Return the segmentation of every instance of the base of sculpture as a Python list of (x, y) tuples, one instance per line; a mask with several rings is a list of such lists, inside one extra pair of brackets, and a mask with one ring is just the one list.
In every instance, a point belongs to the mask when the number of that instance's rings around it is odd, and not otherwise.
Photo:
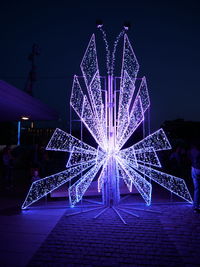
[(136, 218), (140, 218), (140, 215), (136, 214), (135, 211), (138, 212), (146, 212), (153, 213), (162, 214), (162, 212), (149, 209), (149, 205), (147, 208), (136, 208), (137, 204), (132, 204), (129, 202), (127, 203), (123, 201), (129, 197), (131, 196), (129, 195), (125, 195), (127, 196), (122, 197), (118, 204), (117, 205), (113, 203), (111, 198), (109, 203), (104, 204), (103, 202), (93, 201), (95, 200), (89, 200), (85, 199), (84, 201), (90, 203), (90, 205), (80, 204), (72, 208), (75, 209), (81, 209), (80, 211), (71, 213), (64, 216), (73, 216), (90, 212), (94, 212), (97, 211), (96, 215), (92, 219), (97, 219), (105, 213), (108, 209), (112, 209), (116, 214), (123, 224), (127, 224), (123, 214), (130, 215)]

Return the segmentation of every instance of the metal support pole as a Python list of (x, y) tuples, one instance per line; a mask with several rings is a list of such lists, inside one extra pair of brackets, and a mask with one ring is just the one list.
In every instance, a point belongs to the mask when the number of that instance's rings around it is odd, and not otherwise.
[(116, 208), (112, 207), (112, 208), (119, 217), (122, 222), (126, 225), (127, 223), (125, 221), (122, 217), (118, 210)]
[(107, 152), (109, 156), (107, 171), (107, 178), (105, 194), (106, 198), (106, 205), (111, 207), (118, 204), (120, 198), (119, 193), (119, 182), (116, 176), (116, 164), (115, 159), (113, 155), (114, 152), (115, 154), (115, 133), (116, 135), (115, 126), (116, 128), (115, 121), (115, 102), (113, 91), (113, 77), (112, 75), (108, 75), (108, 91), (107, 106), (107, 110), (108, 114), (107, 118), (108, 136), (107, 134), (108, 143)]

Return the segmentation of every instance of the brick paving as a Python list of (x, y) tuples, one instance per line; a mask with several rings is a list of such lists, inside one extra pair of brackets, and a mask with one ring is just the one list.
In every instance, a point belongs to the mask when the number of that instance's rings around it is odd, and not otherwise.
[[(171, 204), (165, 203), (161, 205), (154, 203), (150, 209), (162, 212), (161, 214), (142, 211), (130, 210), (141, 217), (137, 218), (123, 212), (120, 213), (126, 221), (127, 225), (123, 224), (113, 209), (109, 209), (98, 218), (94, 220), (94, 216), (100, 211), (93, 211), (72, 216), (65, 216), (75, 211), (68, 209), (32, 258), (27, 266), (200, 266), (200, 214), (194, 214), (190, 205), (182, 203), (175, 203)], [(138, 203), (135, 207), (147, 209), (146, 205)]]

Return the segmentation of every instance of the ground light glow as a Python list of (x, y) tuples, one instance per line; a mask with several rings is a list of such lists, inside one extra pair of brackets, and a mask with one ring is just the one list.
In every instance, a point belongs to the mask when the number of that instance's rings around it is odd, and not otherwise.
[[(97, 149), (59, 129), (56, 129), (46, 148), (48, 150), (69, 152), (70, 156), (64, 171), (51, 175), (33, 183), (23, 204), (22, 207), (24, 209), (65, 183), (72, 180), (72, 184), (69, 188), (69, 197), (71, 206), (74, 206), (80, 201), (93, 180), (98, 174), (98, 191), (102, 193), (103, 204), (107, 206), (114, 206), (118, 204), (120, 200), (120, 193), (119, 182), (122, 178), (130, 193), (134, 185), (148, 206), (151, 202), (152, 186), (151, 180), (187, 201), (192, 203), (192, 199), (185, 183), (183, 179), (164, 173), (157, 169), (162, 167), (156, 151), (172, 149), (170, 144), (162, 128), (147, 136), (137, 143), (127, 148), (123, 149), (123, 147), (139, 126), (142, 125), (145, 119), (145, 114), (150, 106), (150, 102), (146, 79), (147, 78), (143, 77), (138, 88), (136, 86), (136, 81), (139, 68), (138, 62), (125, 30), (122, 31), (114, 44), (114, 48), (113, 53), (110, 53), (105, 33), (100, 27), (106, 45), (107, 57), (107, 85), (104, 97), (97, 59), (97, 52), (95, 38), (93, 33), (86, 50), (80, 66), (86, 87), (86, 94), (83, 90), (78, 76), (74, 75), (70, 104), (80, 119), (97, 143)], [(114, 88), (114, 77), (113, 75), (116, 49), (119, 41), (123, 37), (124, 41), (120, 82), (119, 97), (116, 97), (116, 88)], [(81, 174), (81, 177), (73, 183), (73, 179)]]

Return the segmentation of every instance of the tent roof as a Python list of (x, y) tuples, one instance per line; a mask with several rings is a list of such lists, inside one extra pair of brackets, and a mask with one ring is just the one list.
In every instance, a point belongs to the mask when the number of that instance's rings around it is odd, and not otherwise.
[(57, 120), (58, 118), (58, 113), (54, 110), (43, 103), (39, 100), (18, 89), (4, 81), (0, 80), (0, 121), (19, 121), (24, 115), (32, 120)]

